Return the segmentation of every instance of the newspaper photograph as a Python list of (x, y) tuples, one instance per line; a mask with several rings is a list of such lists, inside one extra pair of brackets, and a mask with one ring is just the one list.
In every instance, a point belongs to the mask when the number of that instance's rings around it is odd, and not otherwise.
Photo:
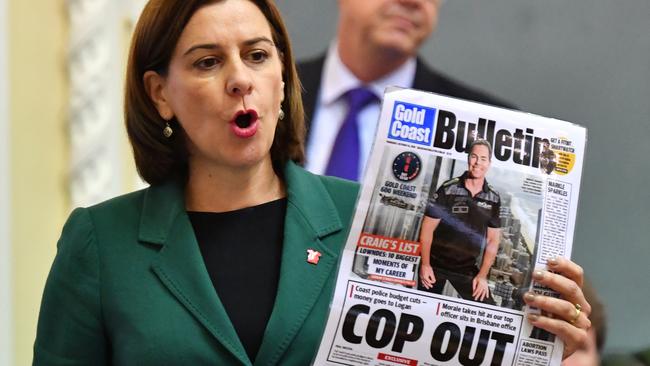
[(561, 255), (570, 259), (587, 130), (572, 123), (411, 89), (389, 88), (384, 95), (377, 133), (364, 177), (351, 228), (339, 266), (336, 287), (325, 331), (314, 365), (518, 365), (543, 366), (560, 364), (564, 345), (551, 334), (531, 325), (526, 319), (528, 313), (540, 311), (525, 305), (523, 295), (529, 291), (555, 296), (549, 289), (536, 285), (532, 279), (533, 270), (546, 267), (547, 258)]

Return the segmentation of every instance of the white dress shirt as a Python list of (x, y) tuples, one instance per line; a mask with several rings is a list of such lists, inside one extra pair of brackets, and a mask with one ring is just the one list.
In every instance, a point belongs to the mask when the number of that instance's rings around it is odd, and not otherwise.
[(338, 44), (335, 40), (330, 46), (324, 62), (323, 73), (310, 128), (310, 138), (306, 150), (307, 156), (306, 169), (317, 174), (324, 174), (328, 164), (330, 155), (339, 130), (348, 110), (347, 103), (343, 95), (350, 90), (361, 86), (365, 86), (375, 93), (378, 99), (361, 110), (358, 121), (360, 137), (360, 162), (359, 166), (361, 174), (365, 171), (365, 167), (374, 139), (380, 112), (380, 101), (386, 87), (391, 86), (411, 87), (415, 76), (416, 66), (415, 58), (410, 59), (395, 71), (378, 80), (365, 84), (354, 76), (341, 60), (338, 53)]

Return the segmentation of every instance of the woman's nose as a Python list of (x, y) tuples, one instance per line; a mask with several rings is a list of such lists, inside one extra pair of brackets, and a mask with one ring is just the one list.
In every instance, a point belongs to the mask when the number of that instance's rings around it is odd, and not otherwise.
[(248, 69), (244, 63), (240, 59), (235, 61), (231, 62), (228, 68), (228, 75), (226, 87), (228, 93), (235, 96), (243, 96), (251, 93), (252, 87), (252, 81), (250, 73)]

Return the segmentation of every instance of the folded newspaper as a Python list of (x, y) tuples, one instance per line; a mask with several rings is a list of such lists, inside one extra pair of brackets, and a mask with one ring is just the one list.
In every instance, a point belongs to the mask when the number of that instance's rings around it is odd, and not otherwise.
[(389, 88), (385, 93), (377, 132), (351, 228), (340, 263), (335, 292), (325, 331), (314, 365), (560, 365), (564, 345), (551, 334), (530, 324), (525, 317), (527, 313), (540, 311), (526, 306), (521, 296), (529, 290), (554, 296), (554, 292), (533, 283), (531, 273), (537, 268), (545, 268), (547, 259), (557, 255), (570, 258), (586, 138), (586, 128), (567, 122), (409, 89)]

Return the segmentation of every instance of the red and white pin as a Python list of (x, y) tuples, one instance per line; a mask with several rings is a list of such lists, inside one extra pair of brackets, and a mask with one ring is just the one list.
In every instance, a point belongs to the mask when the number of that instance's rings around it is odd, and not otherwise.
[(307, 262), (314, 265), (318, 264), (320, 258), (322, 254), (318, 251), (311, 249), (307, 249)]

